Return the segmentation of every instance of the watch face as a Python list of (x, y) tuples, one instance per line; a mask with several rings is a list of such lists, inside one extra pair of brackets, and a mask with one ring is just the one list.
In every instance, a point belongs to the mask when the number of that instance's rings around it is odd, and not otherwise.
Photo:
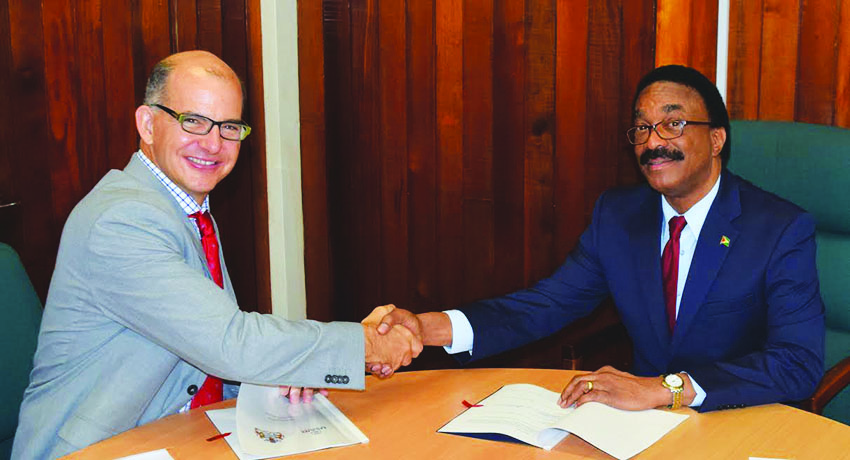
[(681, 377), (677, 374), (667, 374), (664, 379), (667, 384), (673, 387), (679, 387), (683, 386), (683, 381)]

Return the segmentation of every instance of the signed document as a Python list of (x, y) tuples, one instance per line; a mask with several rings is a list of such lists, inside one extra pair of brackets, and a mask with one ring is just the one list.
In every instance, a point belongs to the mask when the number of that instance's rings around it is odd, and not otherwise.
[(481, 407), (471, 407), (438, 430), (442, 433), (458, 434), (485, 439), (506, 440), (516, 440), (548, 450), (555, 446), (570, 433), (574, 434), (617, 459), (631, 458), (650, 446), (686, 419), (688, 415), (658, 410), (634, 411), (625, 411), (594, 402), (585, 404), (580, 407), (560, 408), (557, 403), (560, 394), (531, 384), (514, 384), (504, 386), (477, 404)]
[(323, 395), (317, 393), (311, 403), (290, 404), (288, 398), (282, 397), (278, 386), (261, 386), (242, 383), (237, 401), (236, 408), (207, 411), (207, 415), (221, 433), (233, 432), (224, 438), (240, 459), (255, 459), (276, 457), (368, 442), (368, 438)]

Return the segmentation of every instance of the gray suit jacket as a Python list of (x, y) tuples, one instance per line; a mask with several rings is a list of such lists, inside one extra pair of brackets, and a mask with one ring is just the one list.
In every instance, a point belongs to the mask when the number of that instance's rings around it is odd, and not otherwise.
[(195, 225), (148, 169), (134, 156), (124, 171), (111, 170), (73, 210), (65, 226), (45, 308), (30, 383), (24, 394), (12, 457), (18, 459), (58, 457), (147, 422), (175, 413), (190, 400), (189, 386), (200, 387), (208, 373), (237, 382), (362, 389), (364, 385), (364, 343), (360, 324), (296, 321), (239, 310), (221, 253), (225, 287), (221, 289), (211, 280)]

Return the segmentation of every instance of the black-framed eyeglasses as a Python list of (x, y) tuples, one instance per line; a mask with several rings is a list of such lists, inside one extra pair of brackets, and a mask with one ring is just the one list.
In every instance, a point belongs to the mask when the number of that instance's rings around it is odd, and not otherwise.
[(688, 125), (711, 125), (710, 121), (701, 121), (675, 120), (662, 121), (652, 125), (638, 125), (627, 130), (626, 134), (628, 139), (631, 144), (638, 145), (648, 142), (653, 129), (661, 139), (668, 140), (674, 139), (680, 137), (684, 134), (684, 128)]
[(219, 132), (221, 137), (227, 140), (238, 141), (242, 141), (250, 134), (251, 130), (250, 126), (240, 121), (227, 120), (225, 121), (216, 121), (204, 116), (193, 113), (178, 113), (168, 107), (158, 104), (151, 104), (148, 106), (159, 108), (177, 120), (185, 132), (198, 135), (205, 135), (209, 133), (214, 126), (219, 126)]

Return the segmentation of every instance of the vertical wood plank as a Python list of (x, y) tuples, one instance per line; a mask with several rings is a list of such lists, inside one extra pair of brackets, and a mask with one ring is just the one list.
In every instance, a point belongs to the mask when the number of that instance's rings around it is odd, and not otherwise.
[(355, 156), (359, 152), (354, 145), (354, 121), (359, 115), (353, 99), (352, 39), (350, 5), (349, 0), (325, 0), (323, 4), (323, 27), (326, 101), (326, 156), (328, 175), (328, 189), (329, 229), (333, 287), (332, 294), (333, 319), (337, 320), (346, 319), (359, 320), (352, 305), (358, 303), (356, 287), (358, 272), (352, 272), (354, 255), (352, 230), (357, 216), (352, 207), (354, 187), (351, 172), (352, 165), (358, 160)]
[[(8, 0), (0, 0), (0, 98), (10, 104), (14, 99), (12, 92), (12, 79), (11, 34), (9, 20), (9, 7)], [(17, 192), (13, 179), (13, 172), (11, 168), (9, 142), (4, 135), (0, 145), (0, 204), (16, 202), (18, 199)], [(11, 233), (13, 225), (6, 220), (11, 214), (7, 212), (0, 212), (0, 241), (12, 241), (11, 236), (6, 233)], [(0, 126), (12, 126), (13, 118), (12, 110), (1, 110), (0, 115)]]
[(808, 0), (803, 2), (800, 17), (799, 65), (797, 69), (797, 85), (795, 119), (799, 121), (831, 125), (833, 121), (835, 88), (836, 49), (839, 15), (837, 0)]
[(690, 56), (690, 42), (696, 34), (692, 34), (691, 30), (693, 18), (691, 12), (693, 3), (689, 0), (657, 0), (656, 29), (656, 50), (655, 63), (657, 67), (670, 64), (677, 64), (688, 65)]
[(80, 181), (80, 160), (77, 148), (77, 137), (80, 127), (77, 108), (80, 102), (78, 89), (75, 85), (79, 77), (79, 70), (74, 60), (76, 41), (73, 26), (73, 11), (70, 5), (60, 0), (48, 0), (43, 3), (43, 23), (45, 46), (45, 69), (47, 93), (47, 120), (51, 145), (49, 161), (52, 187), (51, 212), (63, 222), (83, 192)]
[(196, 0), (172, 0), (172, 19), (173, 23), (172, 32), (175, 51), (183, 51), (197, 49), (198, 45), (198, 8)]
[(836, 82), (835, 103), (835, 116), (834, 125), (850, 129), (850, 0), (841, 0), (840, 10), (839, 31), (837, 50), (837, 67), (835, 77)]
[(406, 13), (404, 0), (378, 3), (379, 71), (379, 92), (380, 166), (382, 243), (381, 252), (382, 257), (381, 274), (383, 289), (381, 302), (401, 302), (408, 297), (408, 258), (407, 123), (407, 104)]
[(495, 242), (495, 270), (493, 284), (502, 292), (508, 292), (523, 286), (524, 267), (523, 262), (525, 245), (523, 228), (524, 216), (524, 171), (525, 96), (526, 66), (525, 1), (511, 0), (498, 0), (494, 6), (494, 132), (493, 159)]
[(557, 261), (562, 261), (573, 247), (587, 224), (585, 217), (585, 192), (584, 188), (586, 140), (588, 49), (588, 16), (589, 0), (572, 0), (557, 3), (557, 36), (555, 82), (556, 95), (555, 146), (555, 215), (556, 223), (555, 256)]
[(653, 7), (653, 0), (641, 0), (623, 3), (622, 20), (622, 47), (619, 110), (620, 115), (615, 130), (611, 134), (617, 142), (616, 158), (617, 166), (617, 178), (607, 186), (634, 184), (643, 178), (634, 158), (634, 147), (628, 142), (625, 133), (633, 121), (633, 105), (634, 93), (641, 78), (654, 68), (655, 58), (654, 52), (655, 34), (655, 11)]
[(553, 0), (528, 0), (526, 4), (526, 26), (528, 57), (528, 71), (525, 89), (525, 113), (526, 121), (524, 135), (525, 139), (524, 230), (525, 247), (524, 256), (524, 285), (529, 285), (551, 273), (555, 266), (554, 253), (554, 167), (555, 55), (555, 6)]
[(679, 39), (684, 39), (688, 44), (688, 54), (687, 61), (688, 65), (698, 70), (714, 82), (716, 80), (717, 34), (718, 1), (698, 1), (691, 4), (690, 30)]
[(589, 220), (595, 201), (602, 192), (616, 183), (618, 168), (612, 168), (611, 164), (616, 164), (623, 159), (624, 152), (620, 150), (621, 142), (617, 139), (624, 134), (618, 130), (618, 122), (621, 112), (621, 72), (622, 14), (620, 2), (612, 0), (590, 2), (588, 57), (588, 103), (586, 145), (593, 146), (591, 150), (587, 151), (584, 188), (586, 197), (585, 204), (585, 216)]
[(127, 77), (134, 75), (138, 63), (134, 62), (132, 53), (131, 10), (129, 0), (110, 0), (102, 4), (103, 30), (103, 68), (104, 86), (110, 90), (106, 100), (105, 114), (106, 136), (106, 164), (108, 169), (119, 169), (126, 165), (132, 152), (138, 148), (137, 135), (135, 129), (134, 109), (137, 104), (141, 104), (142, 100), (135, 100), (134, 79)]
[(465, 20), (462, 0), (448, 0), (436, 2), (436, 78), (437, 180), (438, 186), (437, 195), (437, 263), (440, 268), (437, 275), (438, 300), (441, 305), (455, 305), (463, 301), (464, 271), (463, 191), (464, 187), (464, 54), (463, 25)]
[(764, 0), (763, 17), (759, 98), (759, 120), (794, 120), (795, 106), (793, 95), (797, 84), (799, 13), (799, 5), (797, 0)]
[(324, 53), (324, 41), (322, 27), (322, 2), (298, 1), (299, 101), (301, 125), (301, 161), (306, 290), (308, 318), (329, 322), (333, 317), (331, 302), (333, 291), (333, 282), (330, 249), (327, 166), (325, 137), (326, 133), (325, 116), (325, 63), (322, 57)]
[[(9, 140), (9, 151), (19, 153), (11, 155), (9, 159), (15, 174), (16, 188), (21, 195), (18, 224), (21, 245), (16, 245), (36, 289), (44, 301), (55, 261), (59, 235), (62, 223), (49, 212), (52, 208), (51, 162), (53, 145), (47, 125), (47, 82), (45, 74), (45, 48), (42, 11), (40, 3), (25, 0), (8, 0), (11, 59), (11, 97), (10, 106), (15, 107), (15, 119), (19, 126), (25, 127), (28, 136), (15, 136)], [(43, 244), (25, 245), (26, 241), (35, 241)], [(24, 156), (19, 152), (28, 152)]]
[[(103, 118), (107, 106), (106, 99), (111, 93), (105, 88), (105, 71), (102, 12), (103, 6), (101, 0), (82, 0), (77, 2), (73, 12), (73, 25), (76, 48), (73, 53), (76, 58), (77, 69), (76, 84), (78, 85), (79, 103), (77, 107), (79, 125), (71, 128), (86, 133), (77, 138), (76, 150), (80, 160), (80, 193), (91, 189), (108, 170), (107, 133)], [(81, 196), (73, 196), (72, 200), (77, 201)]]
[(353, 257), (349, 261), (349, 272), (345, 275), (353, 278), (356, 303), (348, 314), (350, 319), (362, 319), (373, 307), (381, 302), (381, 207), (380, 136), (379, 132), (380, 120), (379, 104), (378, 19), (378, 0), (353, 0), (351, 4), (352, 84), (351, 88), (353, 103), (358, 115), (353, 122), (353, 150), (355, 162), (350, 168), (352, 192), (351, 201), (351, 210), (356, 218), (352, 229)]
[(436, 297), (437, 261), (435, 253), (437, 246), (437, 232), (436, 133), (435, 31), (434, 26), (435, 0), (417, 0), (407, 2), (408, 29), (407, 33), (408, 65), (408, 175), (410, 196), (408, 205), (410, 210), (409, 232), (410, 244), (410, 285), (414, 290), (410, 300), (413, 307), (421, 310), (436, 308)]
[(464, 291), (459, 301), (469, 301), (492, 295), (495, 269), (495, 214), (493, 190), (494, 90), (494, 3), (490, 0), (470, 0), (463, 3), (463, 206)]
[(222, 0), (196, 0), (197, 4), (197, 40), (198, 48), (209, 51), (219, 56), (222, 55)]
[(134, 57), (141, 65), (137, 67), (140, 76), (143, 91), (145, 80), (157, 62), (175, 51), (171, 42), (168, 0), (132, 0), (138, 4), (133, 10), (133, 31), (140, 31), (140, 36), (133, 39), (137, 42), (134, 48)]
[(762, 52), (762, 0), (731, 0), (730, 5), (730, 22), (727, 82), (727, 107), (731, 119), (756, 119), (759, 115), (760, 78), (760, 71)]
[(247, 0), (246, 5), (247, 49), (246, 55), (247, 59), (246, 82), (248, 97), (247, 105), (254, 134), (249, 160), (254, 177), (250, 181), (253, 191), (253, 204), (256, 290), (256, 310), (261, 313), (272, 313), (270, 267), (269, 228), (265, 139), (264, 94), (261, 17), (260, 0)]

